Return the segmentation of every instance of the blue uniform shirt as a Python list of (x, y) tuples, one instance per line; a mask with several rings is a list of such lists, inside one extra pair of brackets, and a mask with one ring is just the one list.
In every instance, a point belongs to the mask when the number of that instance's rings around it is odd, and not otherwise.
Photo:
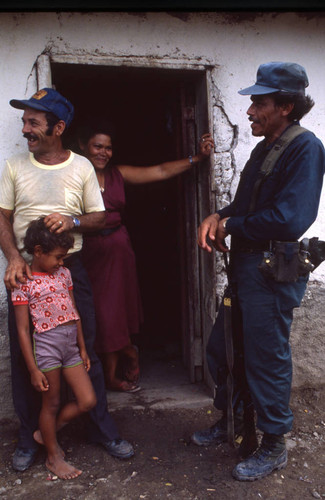
[(307, 131), (294, 139), (287, 147), (276, 163), (272, 172), (261, 185), (258, 195), (254, 212), (249, 213), (249, 206), (252, 196), (252, 192), (261, 166), (272, 145), (267, 146), (265, 139), (256, 146), (243, 170), (234, 201), (229, 205), (217, 212), (221, 218), (231, 217), (227, 223), (227, 232), (232, 236), (232, 240), (244, 243), (272, 240), (292, 241), (301, 237), (314, 221), (317, 215), (325, 167), (325, 152), (321, 141), (311, 132)]

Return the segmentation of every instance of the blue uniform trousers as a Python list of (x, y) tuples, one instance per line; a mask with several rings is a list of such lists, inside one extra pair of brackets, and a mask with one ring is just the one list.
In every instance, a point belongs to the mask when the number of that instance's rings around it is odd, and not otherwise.
[[(90, 441), (97, 442), (119, 438), (119, 434), (113, 419), (107, 410), (106, 392), (102, 367), (93, 347), (96, 332), (94, 306), (90, 283), (86, 272), (79, 258), (79, 254), (75, 254), (65, 260), (64, 265), (69, 268), (72, 276), (76, 304), (81, 318), (86, 347), (91, 361), (91, 368), (89, 373), (97, 398), (97, 405), (89, 412), (88, 433)], [(29, 374), (24, 361), (19, 345), (14, 313), (14, 308), (11, 301), (10, 293), (8, 293), (8, 320), (11, 356), (11, 371), (13, 400), (16, 413), (20, 421), (20, 426), (18, 446), (24, 448), (37, 448), (32, 434), (38, 427), (38, 419), (41, 406), (41, 395), (32, 387)]]
[[(299, 307), (305, 291), (308, 278), (300, 277), (297, 282), (289, 283), (277, 283), (270, 278), (265, 278), (257, 268), (262, 259), (262, 253), (240, 253), (234, 256), (232, 263), (232, 278), (237, 288), (239, 309), (238, 314), (241, 316), (246, 376), (251, 396), (257, 415), (257, 426), (261, 431), (278, 435), (288, 433), (292, 426), (293, 417), (289, 405), (292, 376), (292, 364), (289, 338), (293, 315), (293, 308)], [(207, 345), (207, 359), (210, 372), (217, 386), (215, 401), (215, 407), (221, 410), (226, 410), (226, 385), (227, 370), (225, 354), (224, 327), (224, 309), (222, 305)], [(236, 375), (234, 395), (238, 396), (240, 379)]]

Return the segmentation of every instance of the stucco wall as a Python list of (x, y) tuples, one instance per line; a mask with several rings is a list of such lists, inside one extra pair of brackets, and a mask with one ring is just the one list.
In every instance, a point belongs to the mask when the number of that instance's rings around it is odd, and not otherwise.
[[(227, 202), (237, 183), (239, 173), (256, 141), (251, 135), (246, 113), (250, 98), (238, 95), (237, 90), (254, 82), (257, 68), (260, 63), (275, 60), (286, 60), (298, 62), (306, 68), (310, 82), (309, 92), (316, 102), (315, 107), (302, 123), (312, 129), (325, 143), (325, 67), (322, 63), (325, 43), (325, 17), (318, 13), (227, 13), (144, 13), (143, 12), (92, 13), (0, 13), (0, 67), (1, 81), (0, 104), (2, 111), (2, 122), (0, 142), (0, 160), (26, 149), (21, 133), (21, 114), (9, 106), (9, 99), (29, 96), (36, 88), (35, 62), (40, 54), (45, 53), (57, 58), (70, 58), (71, 62), (86, 61), (94, 64), (98, 61), (111, 64), (136, 64), (141, 66), (182, 65), (212, 68), (210, 90), (211, 114), (216, 145), (215, 164), (216, 193), (219, 205)], [(295, 385), (322, 383), (322, 368), (321, 361), (324, 351), (322, 336), (323, 314), (322, 302), (325, 286), (325, 263), (312, 278), (312, 293), (307, 294), (296, 321), (293, 333), (294, 352), (300, 356), (298, 346), (303, 347), (302, 356), (313, 353), (313, 372), (300, 358), (295, 361)], [(9, 387), (7, 332), (5, 319), (5, 290), (1, 284), (1, 328), (0, 332), (2, 383)], [(325, 238), (324, 222), (325, 216), (325, 205), (322, 201), (318, 220), (307, 234)], [(7, 391), (0, 391), (0, 416), (8, 416), (12, 410)], [(307, 327), (311, 338), (318, 339), (314, 344), (308, 344)], [(3, 257), (0, 263), (2, 275), (5, 267)]]

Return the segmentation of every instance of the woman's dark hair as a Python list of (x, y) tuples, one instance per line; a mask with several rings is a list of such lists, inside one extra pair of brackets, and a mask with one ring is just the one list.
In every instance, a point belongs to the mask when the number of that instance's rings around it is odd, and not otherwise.
[(45, 114), (48, 126), (46, 133), (47, 136), (51, 136), (53, 133), (54, 126), (61, 120), (55, 115), (51, 112), (46, 112)]
[(308, 95), (307, 96), (299, 94), (293, 94), (282, 92), (278, 92), (270, 94), (273, 98), (276, 105), (280, 105), (284, 104), (293, 103), (294, 107), (288, 116), (289, 121), (298, 121), (305, 115), (309, 112), (314, 105), (313, 99)]
[(87, 144), (90, 139), (97, 134), (102, 134), (110, 136), (112, 143), (114, 142), (115, 138), (115, 129), (111, 122), (110, 122), (104, 118), (98, 118), (94, 117), (94, 118), (89, 119), (78, 128), (78, 138), (82, 144)]
[(44, 223), (44, 217), (40, 217), (29, 224), (24, 240), (24, 250), (29, 254), (33, 255), (35, 246), (40, 245), (44, 253), (48, 253), (58, 247), (68, 250), (73, 247), (74, 243), (74, 239), (72, 235), (68, 232), (56, 233), (57, 232), (51, 233), (47, 228)]

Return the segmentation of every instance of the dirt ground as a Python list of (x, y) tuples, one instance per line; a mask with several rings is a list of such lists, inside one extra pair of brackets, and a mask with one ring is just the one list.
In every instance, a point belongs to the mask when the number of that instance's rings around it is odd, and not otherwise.
[(189, 438), (193, 431), (211, 425), (217, 415), (211, 406), (198, 409), (156, 410), (119, 410), (114, 412), (114, 416), (123, 436), (135, 445), (136, 455), (131, 460), (123, 461), (110, 457), (102, 447), (88, 444), (84, 440), (84, 430), (82, 422), (76, 422), (61, 432), (60, 441), (67, 454), (67, 459), (84, 471), (80, 477), (71, 481), (49, 480), (44, 464), (45, 456), (44, 450), (40, 451), (33, 466), (25, 473), (16, 473), (11, 466), (11, 459), (15, 446), (17, 423), (3, 420), (1, 427), (0, 462), (0, 497), (4, 499), (45, 500), (82, 500), (103, 499), (108, 500), (169, 499), (206, 500), (214, 498), (223, 499), (249, 499), (296, 500), (312, 498), (325, 498), (325, 459), (324, 452), (325, 430), (325, 387), (317, 389), (304, 389), (293, 393), (292, 406), (295, 415), (294, 430), (286, 437), (289, 450), (289, 459), (287, 468), (258, 481), (246, 483), (238, 482), (232, 478), (231, 471), (237, 460), (236, 450), (232, 449), (226, 444), (204, 448), (191, 444)]

